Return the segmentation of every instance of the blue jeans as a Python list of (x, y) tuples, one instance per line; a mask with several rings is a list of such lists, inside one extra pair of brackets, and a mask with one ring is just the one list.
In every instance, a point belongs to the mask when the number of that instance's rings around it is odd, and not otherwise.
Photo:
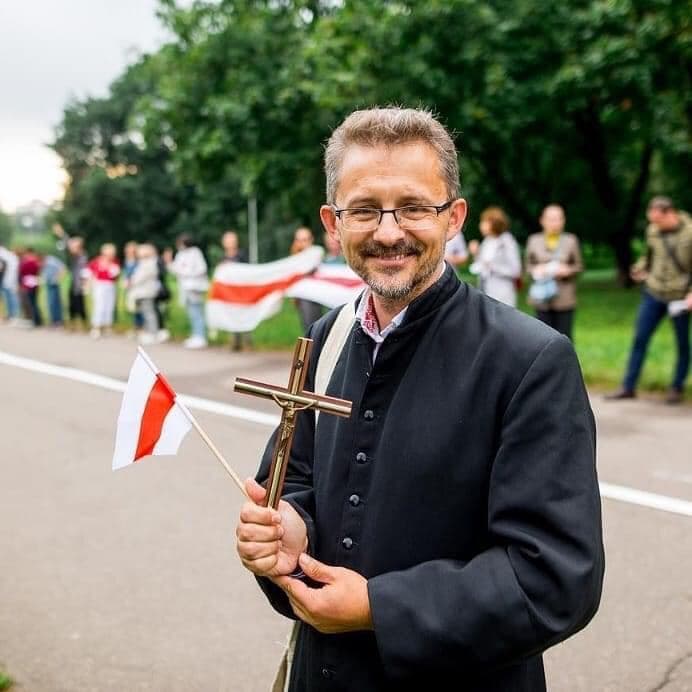
[(63, 323), (63, 312), (59, 285), (55, 284), (46, 284), (48, 309), (51, 323), (57, 325)]
[(193, 292), (189, 292), (186, 296), (186, 309), (190, 323), (191, 329), (191, 335), (202, 339), (206, 339), (205, 309), (204, 294)]
[[(649, 342), (660, 322), (667, 314), (667, 303), (659, 300), (647, 292), (643, 291), (636, 324), (635, 335), (623, 384), (624, 389), (634, 392), (646, 354)], [(677, 361), (672, 386), (675, 390), (682, 391), (689, 370), (690, 356), (690, 342), (689, 337), (690, 313), (685, 311), (672, 319), (677, 345)]]
[(17, 291), (6, 287), (2, 287), (1, 292), (4, 299), (6, 311), (6, 315), (8, 319), (18, 317), (19, 311), (19, 304)]

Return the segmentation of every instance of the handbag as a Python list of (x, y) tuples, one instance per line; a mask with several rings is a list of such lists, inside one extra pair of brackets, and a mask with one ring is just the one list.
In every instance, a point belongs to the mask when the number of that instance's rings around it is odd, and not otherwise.
[[(547, 277), (535, 280), (531, 285), (528, 292), (529, 298), (536, 303), (545, 303), (550, 301), (558, 295), (559, 287), (555, 278), (551, 277)], [(557, 261), (562, 245), (563, 238), (561, 235), (557, 246), (551, 254), (551, 261)]]
[(550, 302), (558, 293), (558, 286), (556, 280), (553, 278), (547, 278), (534, 281), (529, 288), (529, 297), (534, 301), (538, 303)]

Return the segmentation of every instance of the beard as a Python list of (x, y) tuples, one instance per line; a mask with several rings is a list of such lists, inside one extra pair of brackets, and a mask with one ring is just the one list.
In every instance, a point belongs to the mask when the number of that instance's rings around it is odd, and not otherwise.
[[(416, 289), (430, 278), (440, 265), (443, 255), (442, 246), (437, 253), (415, 239), (403, 240), (392, 246), (383, 245), (372, 240), (365, 241), (356, 248), (344, 248), (344, 253), (348, 263), (370, 288), (375, 294), (388, 301), (399, 302), (416, 294)], [(413, 275), (398, 276), (400, 270), (394, 267), (389, 269), (385, 268), (375, 271), (368, 267), (366, 260), (370, 258), (381, 258), (394, 257), (400, 255), (406, 255), (422, 258)]]

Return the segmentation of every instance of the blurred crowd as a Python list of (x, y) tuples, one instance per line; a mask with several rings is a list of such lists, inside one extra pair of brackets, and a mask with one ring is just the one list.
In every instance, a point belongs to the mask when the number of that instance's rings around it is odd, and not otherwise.
[[(121, 291), (133, 334), (144, 344), (161, 343), (171, 338), (166, 323), (171, 291), (168, 284), (171, 274), (177, 283), (177, 296), (187, 315), (189, 335), (182, 344), (191, 350), (207, 346), (205, 303), (209, 286), (209, 269), (205, 256), (188, 233), (178, 236), (175, 251), (166, 248), (160, 255), (153, 243), (126, 242), (119, 259), (116, 246), (110, 243), (103, 244), (97, 256), (88, 259), (82, 237), (68, 235), (60, 225), (55, 225), (56, 253), (42, 254), (29, 247), (0, 248), (0, 282), (6, 322), (27, 327), (52, 326), (88, 330), (94, 339), (112, 331)], [(541, 230), (529, 236), (523, 254), (511, 230), (508, 215), (499, 207), (489, 207), (481, 213), (479, 227), (481, 240), (466, 242), (461, 232), (446, 243), (445, 260), (457, 269), (468, 263), (480, 290), (499, 301), (516, 307), (518, 293), (528, 278), (527, 300), (538, 318), (572, 340), (577, 294), (577, 277), (585, 269), (577, 236), (566, 231), (565, 209), (555, 203), (545, 207), (538, 220)], [(680, 402), (690, 363), (689, 329), (692, 306), (692, 218), (666, 197), (653, 197), (647, 208), (647, 236), (644, 254), (632, 268), (631, 277), (644, 287), (631, 352), (622, 386), (611, 398), (633, 398), (650, 339), (663, 318), (669, 316), (673, 322), (678, 357), (668, 403)], [(220, 238), (224, 262), (248, 262), (247, 254), (239, 247), (238, 233), (229, 229)], [(326, 311), (321, 304), (303, 299), (293, 299), (304, 332)], [(295, 230), (289, 254), (299, 253), (315, 243), (313, 231), (303, 225)], [(325, 263), (344, 263), (340, 245), (325, 233)], [(252, 346), (251, 333), (232, 334), (232, 349), (237, 350)], [(44, 290), (47, 316), (42, 315), (38, 291)], [(61, 287), (66, 278), (66, 302)], [(88, 312), (86, 296), (90, 297)]]

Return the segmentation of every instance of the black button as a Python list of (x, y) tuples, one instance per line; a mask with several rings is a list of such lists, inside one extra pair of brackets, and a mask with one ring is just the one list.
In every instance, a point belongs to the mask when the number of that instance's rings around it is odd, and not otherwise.
[(356, 461), (360, 463), (363, 463), (367, 461), (367, 456), (364, 452), (360, 452), (356, 454)]
[(342, 544), (345, 549), (349, 550), (353, 547), (353, 541), (350, 537), (346, 537), (342, 540)]
[(367, 420), (373, 420), (374, 418), (374, 413), (373, 411), (368, 409), (364, 413), (364, 418)]
[(323, 668), (321, 672), (323, 677), (326, 678), (331, 678), (332, 675), (332, 671), (327, 668)]
[(360, 504), (360, 498), (358, 494), (352, 494), (349, 498), (349, 503), (354, 507)]

